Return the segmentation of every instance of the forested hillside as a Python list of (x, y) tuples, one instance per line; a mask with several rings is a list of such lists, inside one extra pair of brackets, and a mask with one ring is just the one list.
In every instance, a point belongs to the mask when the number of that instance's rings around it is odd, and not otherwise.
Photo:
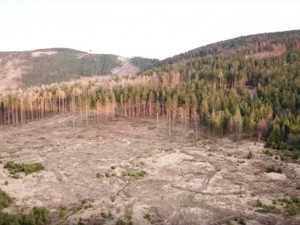
[(222, 41), (198, 48), (192, 50), (166, 59), (159, 62), (160, 65), (176, 63), (179, 62), (197, 58), (202, 57), (220, 54), (225, 55), (233, 55), (237, 54), (247, 56), (251, 58), (263, 58), (271, 56), (276, 56), (280, 55), (284, 53), (288, 50), (296, 49), (300, 49), (300, 30), (294, 30), (292, 31), (280, 32), (259, 34), (244, 36), (228, 40)]
[[(201, 123), (212, 126), (218, 132), (224, 134), (238, 117), (242, 127), (238, 128), (247, 133), (267, 140), (266, 146), (279, 149), (294, 149), (299, 150), (300, 124), (300, 50), (300, 31), (285, 32), (247, 36), (213, 44), (164, 60), (164, 65), (156, 67), (142, 74), (144, 75), (157, 76), (163, 84), (175, 87), (180, 84), (206, 83), (205, 87), (212, 89), (208, 91), (200, 91), (197, 97), (197, 107)], [(183, 104), (189, 104), (190, 98), (185, 99), (181, 97), (177, 100)], [(235, 93), (226, 100), (226, 93)], [(299, 151), (294, 156), (299, 157)], [(229, 115), (231, 121), (226, 119)]]
[[(123, 69), (127, 73), (133, 74), (140, 70), (148, 69), (157, 61), (152, 59), (138, 58), (129, 59), (129, 58), (122, 57), (121, 61), (119, 56), (108, 54), (92, 54), (71, 49), (59, 48), (54, 48), (50, 49), (43, 49), (25, 52), (0, 52), (0, 91), (2, 86), (6, 85), (9, 87), (17, 86), (22, 87), (36, 86), (40, 85), (73, 80), (82, 77), (88, 77), (98, 75), (122, 75)], [(118, 71), (118, 74), (115, 74), (114, 70)]]
[[(221, 136), (227, 135), (237, 141), (243, 138), (253, 138), (266, 141), (266, 147), (285, 150), (285, 155), (294, 159), (299, 159), (300, 139), (300, 56), (299, 46), (300, 33), (296, 31), (266, 34), (244, 37), (222, 42), (192, 51), (199, 51), (195, 56), (191, 53), (181, 55), (185, 61), (155, 67), (136, 76), (114, 81), (114, 85), (105, 84), (95, 81), (85, 85), (78, 82), (58, 84), (20, 91), (8, 91), (0, 94), (0, 124), (20, 124), (58, 113), (84, 114), (87, 126), (111, 120), (115, 117), (148, 117), (157, 119), (164, 118), (168, 121), (168, 133), (172, 133), (175, 126), (181, 124), (183, 128), (188, 126), (193, 128), (197, 134), (197, 129), (208, 129), (210, 134)], [(113, 55), (110, 61), (107, 57), (105, 66), (83, 67), (82, 75), (89, 74), (95, 72), (104, 73), (115, 63)], [(134, 63), (141, 64), (145, 68), (149, 68), (154, 61), (149, 64), (140, 59), (135, 59)], [(91, 56), (82, 61), (83, 64), (90, 61), (95, 63), (96, 59)], [(63, 75), (66, 70), (63, 66), (57, 68)], [(204, 54), (200, 53), (204, 49), (210, 49)], [(170, 61), (179, 62), (176, 57)], [(78, 72), (75, 62), (73, 69)], [(48, 61), (47, 57), (38, 59)], [(37, 69), (35, 75), (40, 74)]]

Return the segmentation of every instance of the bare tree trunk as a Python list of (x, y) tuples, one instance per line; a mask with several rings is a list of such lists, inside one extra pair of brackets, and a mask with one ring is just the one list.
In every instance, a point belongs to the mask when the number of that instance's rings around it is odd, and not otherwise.
[(170, 113), (167, 114), (168, 120), (168, 132), (170, 136), (171, 133), (171, 117)]
[(75, 125), (75, 97), (73, 96), (72, 102), (73, 100), (72, 104), (72, 108), (73, 116), (72, 120), (73, 124), (73, 129)]
[(158, 119), (159, 113), (157, 111), (156, 116), (156, 127), (158, 133)]
[(86, 111), (85, 109), (86, 113), (86, 126), (88, 127), (89, 126), (88, 119), (88, 105), (86, 101), (85, 107)]

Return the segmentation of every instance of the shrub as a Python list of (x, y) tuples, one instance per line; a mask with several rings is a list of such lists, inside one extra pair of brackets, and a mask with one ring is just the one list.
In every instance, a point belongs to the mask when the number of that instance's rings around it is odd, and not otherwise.
[(295, 206), (290, 204), (290, 206), (289, 204), (286, 208), (286, 212), (287, 212), (289, 216), (293, 216), (297, 215), (298, 212)]
[(11, 203), (12, 205), (13, 200), (8, 196), (6, 192), (5, 192), (0, 189), (0, 210), (3, 210), (1, 209), (8, 207)]
[(275, 166), (270, 166), (272, 167), (268, 167), (266, 170), (266, 173), (270, 173), (273, 172), (278, 173), (282, 173), (282, 169), (281, 168), (277, 168), (277, 169), (273, 167)]
[(300, 156), (300, 151), (294, 151), (292, 154), (292, 159), (297, 160)]
[(256, 202), (255, 206), (258, 207), (263, 207), (263, 202), (262, 204), (261, 200), (258, 199)]
[(248, 160), (249, 159), (253, 158), (253, 154), (250, 150), (247, 156)]
[(268, 149), (263, 152), (263, 153), (269, 156), (273, 156), (275, 154), (273, 150)]
[(48, 224), (48, 219), (49, 211), (44, 207), (38, 208), (40, 207), (34, 207), (31, 213), (31, 215), (33, 218), (36, 224)]
[[(299, 198), (295, 196), (291, 196), (291, 197), (288, 196), (286, 197), (275, 199), (273, 199), (272, 202), (273, 205), (268, 205), (264, 204), (259, 200), (256, 201), (256, 205), (255, 206), (261, 208), (255, 211), (257, 212), (264, 213), (280, 213), (281, 211), (286, 214), (290, 216), (294, 216), (300, 213), (300, 200)], [(280, 203), (279, 205), (280, 209), (276, 208), (275, 205), (277, 205), (278, 201)]]
[(232, 221), (229, 219), (228, 218), (226, 222), (227, 224), (228, 225), (233, 225)]
[(261, 207), (261, 209), (256, 210), (256, 212), (263, 213), (273, 213), (275, 214), (280, 213), (280, 210), (278, 209), (273, 205), (267, 205), (263, 204)]
[(82, 222), (82, 218), (79, 218), (79, 220), (77, 224), (78, 225), (84, 225), (83, 220)]
[(258, 199), (256, 202), (255, 206), (261, 208), (255, 211), (261, 213), (278, 213), (281, 211), (277, 209), (274, 205), (275, 204), (276, 204), (276, 200), (274, 201), (273, 199), (272, 203), (273, 205), (269, 205), (263, 204), (261, 200)]
[(49, 214), (48, 210), (46, 208), (42, 207), (43, 208), (34, 207), (30, 213), (28, 214), (20, 214), (14, 215), (16, 214), (5, 213), (1, 211), (0, 212), (0, 225), (10, 225), (8, 224), (14, 225), (12, 224), (21, 225), (45, 225), (49, 224), (49, 217), (48, 219)]
[(237, 220), (238, 223), (242, 225), (246, 225), (245, 219), (243, 217), (239, 217)]
[(67, 212), (67, 207), (65, 206), (61, 206), (59, 212), (59, 214), (60, 218), (64, 218), (66, 216)]
[(44, 225), (49, 224), (48, 215), (49, 217), (49, 211), (44, 207), (38, 208), (40, 207), (34, 207), (29, 214), (13, 214), (2, 212), (2, 209), (7, 207), (11, 205), (13, 201), (4, 191), (0, 190), (0, 225), (7, 225), (11, 224), (12, 225), (16, 224), (17, 225)]
[(111, 211), (108, 211), (108, 213), (102, 212), (101, 214), (102, 218), (107, 219), (112, 218), (112, 216)]
[(150, 223), (151, 221), (151, 215), (149, 213), (145, 213), (147, 214), (144, 214), (143, 218), (149, 221)]
[(299, 198), (295, 196), (291, 196), (290, 198), (293, 203), (298, 204), (300, 203), (300, 202)]

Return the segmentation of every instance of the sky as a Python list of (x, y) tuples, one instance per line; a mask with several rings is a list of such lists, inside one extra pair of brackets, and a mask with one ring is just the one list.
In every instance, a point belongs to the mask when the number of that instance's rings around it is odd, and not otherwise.
[(300, 29), (300, 1), (294, 0), (256, 0), (248, 1), (240, 0), (224, 1), (212, 0), (208, 1), (202, 0), (130, 0), (76, 0), (0, 0), (0, 51), (19, 51), (58, 47), (70, 48), (97, 53), (114, 54), (129, 57), (137, 56), (162, 59), (202, 46), (215, 42), (245, 35), (260, 33)]

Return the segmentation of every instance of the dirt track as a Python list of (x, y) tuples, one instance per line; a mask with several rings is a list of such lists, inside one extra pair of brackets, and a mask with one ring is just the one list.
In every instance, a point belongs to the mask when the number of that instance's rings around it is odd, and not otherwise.
[[(299, 168), (300, 166), (287, 164), (263, 154), (263, 144), (244, 141), (237, 144), (225, 138), (208, 141), (203, 138), (197, 138), (189, 131), (182, 133), (177, 132), (172, 136), (168, 136), (163, 124), (157, 131), (155, 121), (141, 119), (116, 121), (96, 127), (73, 127), (69, 124), (71, 117), (56, 117), (19, 126), (0, 126), (0, 153), (2, 163), (0, 170), (0, 188), (16, 199), (14, 207), (9, 208), (10, 211), (27, 211), (34, 206), (45, 206), (50, 209), (53, 224), (76, 224), (81, 217), (88, 225), (98, 221), (102, 224), (114, 224), (119, 217), (125, 221), (130, 217), (133, 224), (170, 224), (174, 225), (211, 224), (226, 224), (227, 218), (234, 219), (241, 216), (246, 217), (246, 224), (300, 224), (300, 218), (281, 215), (257, 213), (254, 205), (257, 198), (269, 203), (274, 197), (279, 197), (285, 194), (300, 196), (300, 190), (295, 190), (300, 183), (292, 167)], [(45, 167), (44, 171), (25, 176), (23, 173), (20, 179), (12, 179), (2, 165), (8, 161), (27, 163), (41, 162)], [(265, 173), (266, 167), (271, 165), (280, 166), (283, 170), (283, 174)], [(65, 218), (59, 218), (59, 208), (62, 204), (68, 208)], [(112, 218), (104, 219), (100, 214), (111, 212)], [(255, 156), (251, 159), (246, 159), (250, 150)], [(150, 213), (151, 223), (144, 216)], [(8, 180), (8, 185), (3, 184)], [(143, 170), (144, 176), (140, 175)]]

